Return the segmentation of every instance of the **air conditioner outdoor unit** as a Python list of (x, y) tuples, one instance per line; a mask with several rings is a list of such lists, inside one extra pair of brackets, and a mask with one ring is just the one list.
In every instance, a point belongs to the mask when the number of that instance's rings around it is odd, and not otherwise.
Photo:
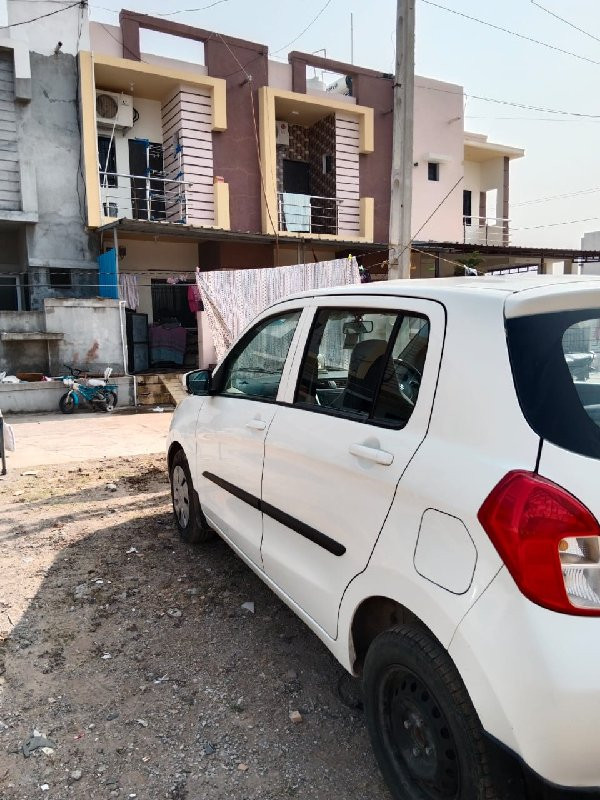
[(96, 117), (98, 127), (109, 128), (125, 129), (133, 127), (133, 98), (128, 95), (117, 93), (101, 91), (96, 91)]

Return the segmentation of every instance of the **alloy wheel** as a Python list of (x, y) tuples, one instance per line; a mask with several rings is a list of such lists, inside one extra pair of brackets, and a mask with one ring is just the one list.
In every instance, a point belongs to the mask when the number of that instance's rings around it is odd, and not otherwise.
[(187, 527), (190, 517), (190, 504), (189, 487), (185, 472), (180, 465), (176, 465), (173, 470), (172, 477), (173, 506), (178, 521), (183, 530)]

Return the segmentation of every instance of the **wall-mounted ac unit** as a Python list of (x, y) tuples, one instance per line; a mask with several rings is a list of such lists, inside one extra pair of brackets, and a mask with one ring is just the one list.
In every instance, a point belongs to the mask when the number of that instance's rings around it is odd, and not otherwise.
[(133, 98), (128, 95), (110, 92), (100, 91), (96, 91), (96, 117), (98, 127), (107, 128), (127, 129), (133, 127)]

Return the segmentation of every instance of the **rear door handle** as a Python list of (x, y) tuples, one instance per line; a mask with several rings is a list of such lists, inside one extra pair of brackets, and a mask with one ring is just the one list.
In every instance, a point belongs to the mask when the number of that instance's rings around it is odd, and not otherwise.
[(257, 419), (253, 419), (246, 423), (246, 427), (258, 431), (262, 431), (266, 429), (266, 422)]
[(357, 444), (351, 444), (349, 450), (350, 454), (363, 459), (369, 460), (381, 465), (388, 466), (392, 464), (394, 457), (392, 453), (379, 449)]

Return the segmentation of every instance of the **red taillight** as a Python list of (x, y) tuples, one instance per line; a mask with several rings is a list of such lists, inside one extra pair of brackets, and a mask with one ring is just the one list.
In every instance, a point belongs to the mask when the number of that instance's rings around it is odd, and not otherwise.
[[(586, 607), (577, 604), (577, 594), (572, 594), (571, 560), (561, 561), (561, 551), (567, 549), (571, 541), (587, 541), (587, 537), (600, 537), (600, 526), (591, 512), (575, 497), (549, 480), (527, 471), (511, 471), (501, 480), (485, 500), (478, 513), (478, 518), (521, 591), (535, 603), (558, 612), (585, 615), (600, 615), (600, 610), (593, 596)], [(585, 566), (589, 571), (591, 565), (586, 561)]]

